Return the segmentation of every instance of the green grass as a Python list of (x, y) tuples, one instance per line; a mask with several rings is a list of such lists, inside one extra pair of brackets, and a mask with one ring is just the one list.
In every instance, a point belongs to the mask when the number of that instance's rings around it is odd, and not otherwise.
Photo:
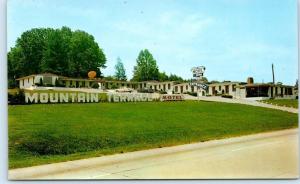
[(290, 107), (294, 108), (298, 108), (298, 100), (296, 99), (272, 99), (268, 100), (262, 100), (261, 102), (275, 105), (282, 106)]
[(79, 104), (44, 104), (8, 106), (9, 120), (9, 168), (17, 168), (50, 163), (125, 152), (183, 144), (255, 133), (297, 127), (298, 115), (286, 112), (270, 109), (245, 105), (211, 102), (182, 101), (184, 102), (148, 102), (126, 103), (101, 103)]

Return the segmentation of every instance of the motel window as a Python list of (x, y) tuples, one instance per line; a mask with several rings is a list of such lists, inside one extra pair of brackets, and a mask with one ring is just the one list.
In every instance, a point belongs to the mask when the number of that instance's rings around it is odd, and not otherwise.
[(285, 89), (284, 92), (285, 90), (285, 95), (287, 95), (287, 88), (285, 88)]
[(219, 86), (219, 92), (221, 90), (221, 86)]
[(175, 92), (179, 91), (178, 90), (178, 86), (175, 86)]
[(43, 79), (43, 83), (46, 84), (52, 84), (52, 77), (50, 76), (44, 76)]
[(186, 90), (188, 90), (188, 85), (186, 85)]
[(236, 91), (236, 85), (232, 85), (232, 90), (233, 92)]
[(168, 85), (168, 89), (171, 89), (170, 82)]
[(293, 94), (292, 89), (293, 88), (287, 88), (287, 91), (288, 95), (292, 95)]
[(191, 86), (191, 91), (194, 92), (194, 86)]
[(146, 87), (146, 83), (144, 83), (144, 87)]

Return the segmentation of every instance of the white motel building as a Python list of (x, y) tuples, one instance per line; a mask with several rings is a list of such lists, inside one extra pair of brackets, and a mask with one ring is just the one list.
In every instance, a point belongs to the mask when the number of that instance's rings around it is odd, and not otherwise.
[[(261, 99), (268, 98), (287, 98), (291, 99), (296, 98), (298, 91), (292, 86), (268, 83), (254, 83), (253, 78), (248, 78), (246, 82), (236, 82), (226, 81), (218, 83), (207, 83), (208, 88), (206, 90), (193, 86), (189, 83), (181, 83), (173, 81), (164, 82), (152, 81), (137, 82), (125, 81), (106, 81), (98, 78), (92, 79), (71, 78), (49, 73), (44, 73), (40, 74), (36, 74), (23, 77), (16, 79), (19, 83), (19, 89), (36, 90), (57, 90), (84, 91), (92, 90), (94, 91), (105, 92), (113, 89), (122, 92), (122, 89), (126, 91), (132, 91), (151, 90), (155, 92), (165, 92), (169, 94), (173, 94), (196, 93), (200, 96), (213, 96), (230, 95), (234, 98), (242, 99), (245, 98)], [(98, 84), (96, 89), (92, 88), (94, 84)], [(57, 82), (60, 84), (58, 88)]]

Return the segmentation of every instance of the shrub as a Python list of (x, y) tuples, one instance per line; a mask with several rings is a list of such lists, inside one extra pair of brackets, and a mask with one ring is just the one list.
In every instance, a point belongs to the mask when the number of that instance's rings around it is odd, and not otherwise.
[(111, 89), (118, 89), (118, 86), (116, 84), (112, 84), (111, 87)]
[(154, 90), (152, 89), (141, 89), (137, 90), (139, 93), (154, 93)]
[(12, 94), (8, 93), (8, 100), (9, 104), (15, 105), (20, 104), (25, 104), (25, 99), (24, 90), (19, 90), (16, 94)]
[(231, 98), (232, 100), (233, 96), (232, 95), (224, 94), (222, 95), (221, 96), (221, 97), (226, 98)]
[(39, 85), (42, 86), (43, 86), (43, 80), (44, 79), (40, 78), (40, 81)]
[(18, 87), (18, 85), (16, 81), (17, 80), (12, 79), (8, 79), (8, 88), (11, 89)]
[(189, 93), (189, 95), (197, 97), (197, 93), (195, 92), (187, 92), (188, 95)]
[(46, 87), (54, 87), (54, 85), (52, 84), (46, 84)]
[(107, 102), (108, 101), (108, 97), (106, 93), (99, 93), (99, 101), (102, 102)]
[(65, 86), (61, 80), (58, 80), (56, 77), (55, 82), (55, 87), (65, 87)]
[(99, 88), (99, 84), (95, 82), (96, 83), (94, 83), (90, 86), (94, 89), (98, 89)]
[(159, 94), (167, 94), (167, 92), (165, 91), (159, 91)]

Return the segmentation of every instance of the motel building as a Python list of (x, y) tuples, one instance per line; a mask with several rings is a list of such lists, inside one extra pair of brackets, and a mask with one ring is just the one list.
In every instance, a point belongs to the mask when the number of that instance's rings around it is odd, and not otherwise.
[(280, 84), (264, 83), (254, 83), (253, 78), (249, 77), (246, 82), (236, 82), (226, 81), (218, 83), (207, 83), (208, 88), (204, 90), (204, 89), (194, 86), (189, 83), (181, 83), (173, 81), (160, 82), (156, 81), (130, 82), (132, 81), (107, 81), (97, 78), (91, 79), (71, 78), (50, 73), (43, 73), (41, 74), (36, 74), (23, 77), (16, 79), (18, 81), (20, 89), (33, 90), (48, 90), (71, 91), (96, 92), (112, 92), (110, 91), (119, 92), (151, 92), (173, 94), (197, 93), (198, 96), (216, 96), (229, 95), (233, 98), (242, 99), (252, 99), (256, 100), (272, 98), (284, 99), (295, 99), (298, 95), (297, 91), (294, 87)]
[(297, 91), (297, 89), (293, 86), (284, 85), (280, 84), (264, 83), (254, 83), (254, 79), (250, 77), (249, 77), (246, 82), (235, 82), (225, 81), (225, 82), (209, 84), (208, 94), (211, 96), (220, 96), (225, 94), (230, 95), (234, 98), (241, 99), (245, 99), (245, 98), (249, 99), (258, 100), (273, 98), (280, 99), (294, 99), (298, 96)]

